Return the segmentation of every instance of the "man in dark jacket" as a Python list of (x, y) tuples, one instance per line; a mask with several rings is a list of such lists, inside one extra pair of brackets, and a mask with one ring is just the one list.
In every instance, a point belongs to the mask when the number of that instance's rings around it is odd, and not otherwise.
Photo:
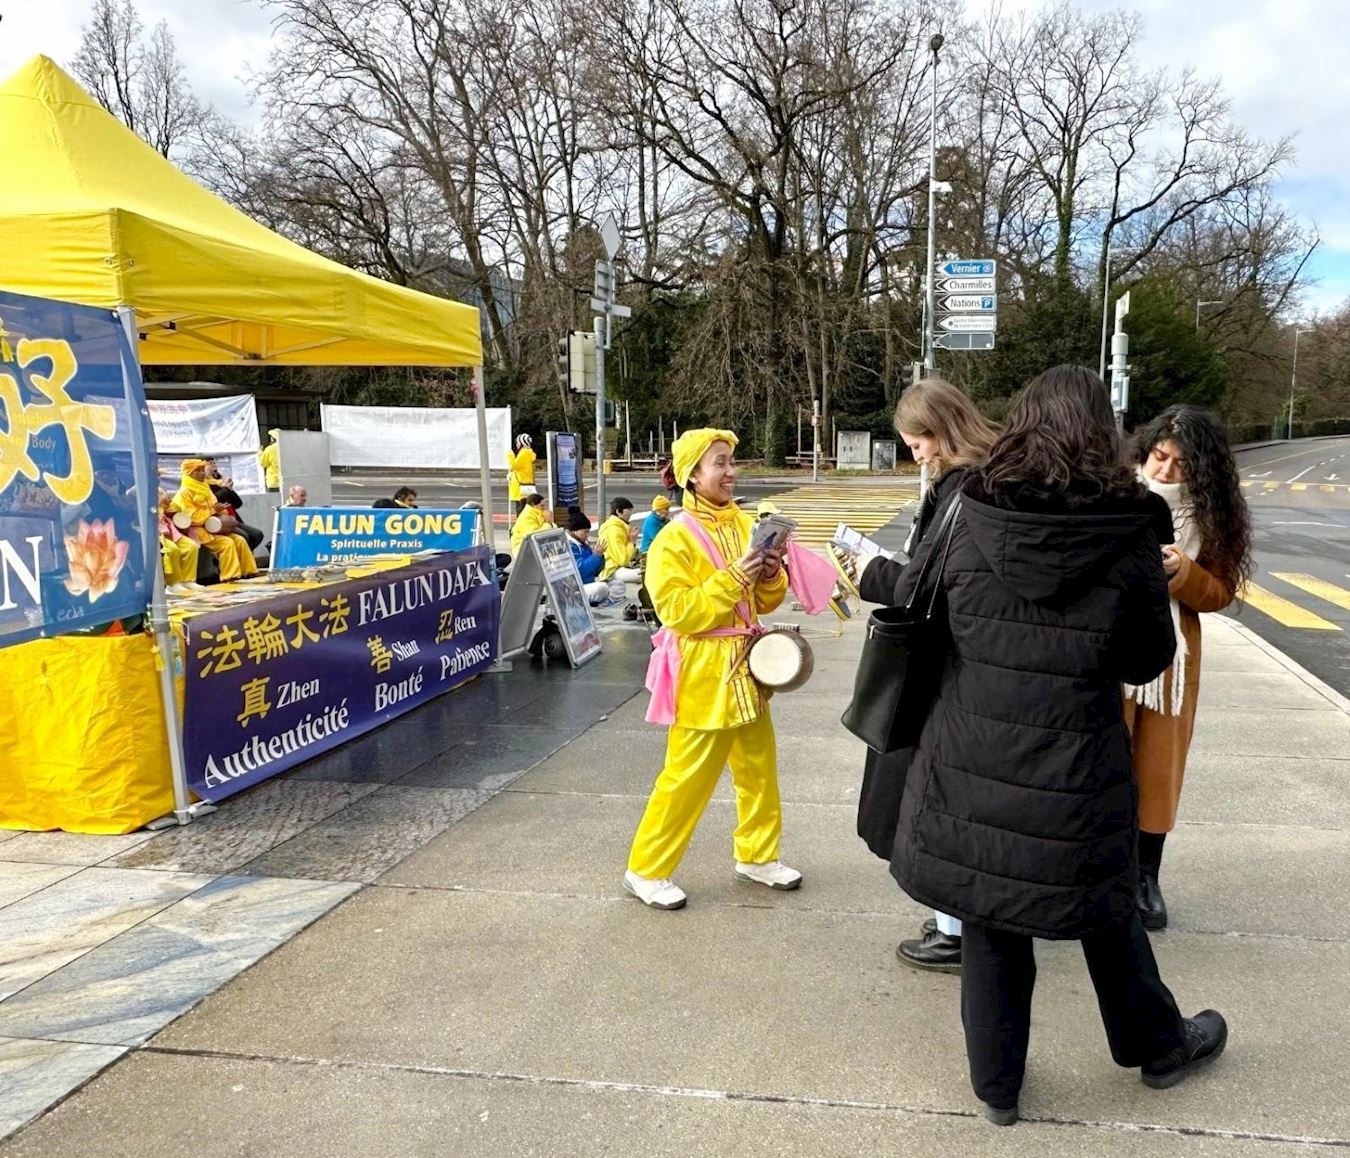
[[(1020, 397), (986, 468), (965, 481), (941, 579), (949, 637), (938, 689), (908, 769), (893, 849), (891, 872), (910, 897), (963, 921), (962, 1006), (973, 1085), (996, 1123), (1015, 1122), (1026, 1057), (1035, 968), (1031, 938), (1081, 939), (1114, 1060), (1138, 1068), (1148, 1086), (1174, 1085), (1193, 1063), (1219, 1054), (1227, 1037), (1222, 1017), (1211, 1010), (1184, 1021), (1159, 973), (1138, 915), (1135, 790), (1119, 685), (1150, 680), (1171, 662), (1175, 641), (1156, 530), (1157, 512), (1126, 472), (1103, 386), (1091, 371), (1060, 367), (1041, 376)], [(902, 601), (928, 553), (944, 548), (929, 534), (895, 595)]]

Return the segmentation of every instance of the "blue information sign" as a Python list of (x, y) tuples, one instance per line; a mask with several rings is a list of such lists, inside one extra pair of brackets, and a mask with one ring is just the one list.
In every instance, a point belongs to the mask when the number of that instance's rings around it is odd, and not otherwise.
[[(341, 744), (465, 682), (488, 667), (496, 657), (500, 592), (492, 571), (490, 549), (484, 546), (440, 556), (375, 576), (278, 596), (185, 620), (184, 746), (189, 785), (205, 801), (218, 801)], [(465, 733), (473, 732), (475, 720), (465, 718)]]
[(0, 646), (85, 629), (142, 614), (149, 605), (158, 529), (151, 515), (157, 495), (149, 470), (155, 451), (137, 363), (121, 321), (109, 311), (0, 292)]
[(951, 260), (939, 264), (936, 271), (941, 275), (951, 277), (992, 276), (996, 274), (996, 262), (992, 260)]
[(380, 555), (462, 550), (474, 546), (479, 512), (473, 509), (365, 508), (327, 507), (283, 507), (278, 509), (270, 566), (276, 570), (349, 562)]

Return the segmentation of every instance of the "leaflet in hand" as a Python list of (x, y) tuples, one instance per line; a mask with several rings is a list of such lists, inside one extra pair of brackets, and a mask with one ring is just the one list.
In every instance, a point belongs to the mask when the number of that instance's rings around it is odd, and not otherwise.
[(861, 560), (866, 560), (878, 555), (889, 560), (894, 554), (885, 550), (874, 540), (844, 523), (838, 523), (830, 543), (839, 550), (856, 556)]
[(796, 528), (798, 524), (793, 520), (780, 514), (771, 514), (762, 518), (754, 525), (750, 545), (750, 550), (779, 549), (785, 546), (787, 538)]

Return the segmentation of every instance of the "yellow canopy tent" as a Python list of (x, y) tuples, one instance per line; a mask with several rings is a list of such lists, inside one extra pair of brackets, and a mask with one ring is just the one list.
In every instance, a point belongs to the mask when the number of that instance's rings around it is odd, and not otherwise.
[(238, 364), (478, 366), (482, 360), (478, 310), (384, 282), (326, 259), (278, 235), (196, 184), (105, 110), (49, 58), (37, 55), (0, 86), (0, 147), (11, 160), (11, 176), (0, 184), (0, 286), (14, 292), (102, 307), (132, 306), (136, 311), (142, 364)]

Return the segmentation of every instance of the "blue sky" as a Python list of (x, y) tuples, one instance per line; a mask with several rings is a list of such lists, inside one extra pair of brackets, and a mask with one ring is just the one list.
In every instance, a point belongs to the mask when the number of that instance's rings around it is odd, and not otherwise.
[[(1137, 0), (1125, 6), (1143, 13), (1148, 25), (1140, 56), (1146, 66), (1193, 67), (1203, 75), (1220, 77), (1231, 99), (1234, 117), (1251, 132), (1269, 139), (1295, 133), (1299, 156), (1287, 174), (1280, 194), (1305, 220), (1315, 223), (1323, 240), (1308, 269), (1320, 282), (1305, 293), (1303, 313), (1332, 310), (1350, 299), (1350, 149), (1345, 148), (1345, 123), (1350, 107), (1350, 38), (1346, 0)], [(226, 114), (246, 121), (250, 116), (248, 89), (242, 80), (250, 68), (266, 64), (271, 20), (257, 0), (136, 0), (146, 25), (167, 18), (196, 91)], [(34, 53), (43, 52), (65, 64), (73, 56), (90, 0), (0, 0), (0, 76), (6, 75)], [(967, 0), (971, 10), (999, 3), (1006, 12), (1038, 6), (1038, 0)], [(1123, 6), (1106, 0), (1077, 0), (1085, 9), (1104, 10)]]

